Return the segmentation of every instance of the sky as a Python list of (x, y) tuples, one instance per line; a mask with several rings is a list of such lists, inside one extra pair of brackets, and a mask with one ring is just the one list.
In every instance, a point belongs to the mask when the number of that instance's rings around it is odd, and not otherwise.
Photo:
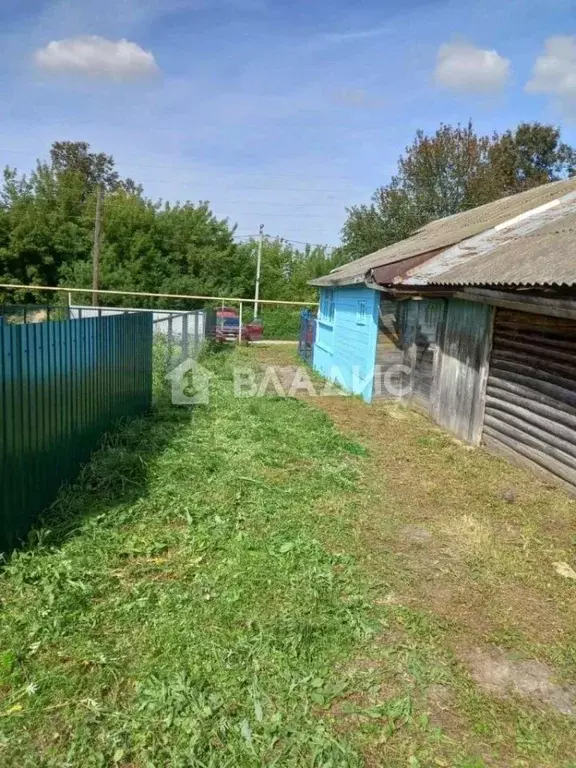
[(576, 0), (383, 0), (51, 0), (0, 0), (0, 105), (0, 163), (28, 172), (56, 140), (83, 140), (115, 157), (119, 172), (143, 184), (147, 196), (169, 200), (209, 200), (215, 213), (237, 225), (238, 236), (255, 234), (262, 223), (267, 233), (300, 242), (337, 245), (347, 206), (368, 202), (373, 191), (393, 175), (398, 158), (419, 127), (431, 133), (442, 123), (466, 123), (471, 117), (478, 132), (502, 131), (528, 119), (561, 125), (564, 140), (576, 145)]

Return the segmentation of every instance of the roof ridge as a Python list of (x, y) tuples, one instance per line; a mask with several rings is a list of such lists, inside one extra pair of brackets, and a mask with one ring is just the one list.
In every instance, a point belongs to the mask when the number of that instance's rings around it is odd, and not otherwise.
[(572, 178), (540, 185), (516, 194), (505, 196), (480, 206), (431, 222), (408, 237), (343, 265), (325, 276), (312, 280), (310, 284), (318, 286), (345, 285), (363, 282), (366, 275), (373, 269), (394, 264), (416, 256), (430, 254), (430, 258), (444, 250), (507, 222), (515, 218), (556, 200), (561, 201), (568, 193), (576, 191), (576, 176)]

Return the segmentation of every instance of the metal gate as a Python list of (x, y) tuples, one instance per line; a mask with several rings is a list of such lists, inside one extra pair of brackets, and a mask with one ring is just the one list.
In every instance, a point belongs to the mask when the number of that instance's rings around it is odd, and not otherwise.
[(298, 350), (299, 356), (309, 364), (313, 364), (313, 349), (316, 337), (316, 319), (311, 310), (306, 309), (301, 311), (300, 320), (300, 328)]

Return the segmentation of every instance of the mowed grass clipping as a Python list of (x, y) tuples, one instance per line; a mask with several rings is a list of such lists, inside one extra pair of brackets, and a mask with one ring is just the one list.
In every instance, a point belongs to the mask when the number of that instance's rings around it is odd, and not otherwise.
[(352, 527), (347, 515), (327, 516), (316, 509), (320, 499), (324, 509), (355, 495), (360, 449), (337, 433), (327, 416), (294, 399), (238, 399), (233, 396), (231, 361), (226, 353), (208, 358), (215, 374), (210, 405), (190, 410), (167, 408), (127, 426), (109, 438), (77, 483), (62, 493), (43, 528), (36, 530), (30, 546), (10, 557), (0, 577), (0, 765), (5, 766), (262, 766), (357, 766), (362, 762), (344, 735), (335, 735), (326, 716), (332, 701), (346, 692), (347, 679), (338, 671), (355, 646), (372, 632), (366, 589), (352, 559), (319, 543), (324, 529), (328, 540), (346, 541)]

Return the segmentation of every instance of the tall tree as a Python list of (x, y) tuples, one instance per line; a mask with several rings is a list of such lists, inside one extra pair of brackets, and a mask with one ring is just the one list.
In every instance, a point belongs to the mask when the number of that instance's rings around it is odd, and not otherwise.
[(514, 193), (571, 175), (576, 165), (576, 151), (561, 141), (559, 128), (535, 123), (522, 123), (515, 130), (491, 136), (477, 136), (471, 122), (466, 127), (442, 125), (431, 137), (418, 130), (414, 140), (399, 160), (397, 173), (387, 185), (376, 190), (370, 204), (350, 207), (342, 232), (343, 248), (349, 260), (360, 257), (408, 236), (418, 228), (432, 220), (457, 213)]
[(73, 174), (81, 178), (88, 190), (93, 189), (98, 184), (102, 184), (106, 189), (111, 190), (118, 187), (120, 180), (119, 174), (115, 169), (115, 162), (113, 157), (105, 153), (96, 153), (90, 152), (90, 145), (85, 142), (62, 141), (54, 143), (50, 151), (51, 167), (57, 177), (68, 177)]
[(513, 193), (573, 175), (576, 164), (576, 151), (561, 140), (560, 128), (536, 123), (522, 123), (513, 131), (507, 131), (500, 136), (494, 135), (490, 150), (490, 167), (498, 185), (498, 192)]

